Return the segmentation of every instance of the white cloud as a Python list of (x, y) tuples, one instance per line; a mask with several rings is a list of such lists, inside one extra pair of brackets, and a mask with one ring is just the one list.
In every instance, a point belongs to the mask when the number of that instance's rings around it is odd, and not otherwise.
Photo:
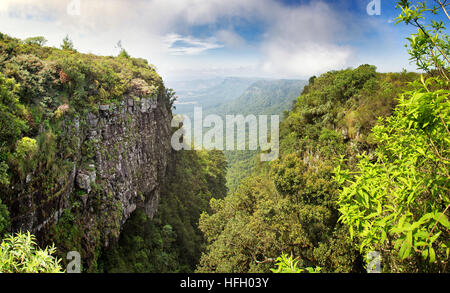
[(205, 51), (213, 49), (222, 48), (223, 45), (218, 44), (213, 40), (202, 40), (191, 37), (190, 36), (186, 37), (176, 34), (170, 34), (166, 36), (165, 41), (168, 47), (169, 52), (174, 55), (194, 55), (199, 54)]
[(295, 76), (304, 78), (334, 69), (338, 69), (346, 67), (352, 53), (352, 49), (329, 44), (304, 43), (298, 45), (295, 49), (279, 46), (278, 44), (270, 43), (265, 48), (265, 55), (267, 59), (262, 63), (262, 67), (265, 72), (269, 72), (280, 75), (295, 77)]
[(294, 76), (305, 78), (325, 72), (329, 70), (343, 68), (347, 66), (353, 50), (348, 46), (339, 45), (339, 39), (352, 29), (347, 27), (341, 16), (326, 4), (315, 0), (312, 4), (299, 6), (294, 9), (289, 9), (285, 7), (281, 7), (274, 12), (276, 21), (269, 29), (261, 48), (264, 56), (262, 63), (262, 67), (264, 71), (281, 75)]
[(216, 33), (216, 38), (226, 46), (232, 48), (240, 48), (245, 47), (246, 43), (245, 39), (238, 35), (238, 34), (231, 30), (221, 30)]
[[(251, 75), (263, 75), (277, 77), (294, 77), (303, 78), (329, 70), (343, 68), (349, 65), (355, 49), (347, 45), (342, 45), (343, 41), (354, 38), (356, 30), (360, 35), (365, 26), (361, 23), (352, 25), (342, 11), (333, 10), (330, 4), (314, 0), (310, 3), (287, 7), (275, 0), (94, 0), (80, 0), (81, 8), (79, 17), (67, 14), (67, 6), (72, 0), (0, 0), (0, 30), (5, 33), (22, 38), (39, 35), (44, 35), (49, 41), (49, 45), (58, 46), (65, 35), (69, 34), (80, 51), (107, 55), (118, 54), (114, 46), (121, 39), (125, 49), (132, 55), (146, 58), (158, 68), (164, 77), (177, 74), (198, 68), (198, 74), (207, 74), (214, 70), (218, 72), (238, 72), (241, 67), (248, 68), (245, 72)], [(235, 31), (236, 20), (251, 23), (260, 23), (264, 29), (264, 37), (250, 47), (247, 41)], [(231, 49), (232, 53), (212, 59), (205, 59), (204, 53), (214, 49)], [(200, 37), (192, 33), (192, 26), (208, 25), (211, 34)]]

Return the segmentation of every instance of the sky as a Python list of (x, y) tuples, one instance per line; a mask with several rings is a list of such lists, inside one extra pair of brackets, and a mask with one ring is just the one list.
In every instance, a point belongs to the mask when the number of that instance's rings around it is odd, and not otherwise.
[[(380, 72), (414, 70), (405, 47), (405, 38), (415, 30), (402, 24), (396, 25), (393, 20), (399, 13), (393, 0), (238, 0), (0, 0), (0, 32), (22, 39), (35, 36), (44, 36), (48, 41), (47, 45), (59, 47), (64, 37), (69, 35), (78, 51), (103, 55), (115, 55), (119, 54), (118, 41), (131, 56), (144, 58), (154, 65), (165, 81), (171, 81), (230, 76), (304, 79), (332, 70), (337, 70), (364, 64), (376, 65)], [(381, 5), (370, 5), (377, 2)]]

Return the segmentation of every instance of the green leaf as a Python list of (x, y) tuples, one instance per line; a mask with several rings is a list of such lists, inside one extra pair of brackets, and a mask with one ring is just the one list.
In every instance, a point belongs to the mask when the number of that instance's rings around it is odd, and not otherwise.
[(409, 244), (405, 242), (403, 242), (402, 246), (399, 252), (399, 257), (400, 255), (401, 259), (405, 259), (410, 256), (411, 250), (411, 246), (407, 245)]
[(440, 231), (431, 237), (430, 238), (429, 242), (430, 244), (434, 243), (441, 234), (442, 232)]
[(440, 224), (442, 224), (445, 228), (450, 229), (450, 222), (447, 217), (446, 215), (442, 215), (442, 214), (437, 217)]
[(435, 251), (430, 245), (429, 250), (430, 263), (434, 263), (436, 259), (435, 256)]

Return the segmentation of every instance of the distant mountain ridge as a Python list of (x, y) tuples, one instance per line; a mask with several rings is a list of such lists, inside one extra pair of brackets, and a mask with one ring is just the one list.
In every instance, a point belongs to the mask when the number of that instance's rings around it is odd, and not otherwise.
[[(228, 114), (231, 115), (280, 115), (280, 121), (285, 110), (291, 109), (293, 104), (297, 97), (301, 95), (304, 87), (309, 82), (301, 80), (257, 80), (244, 90), (240, 96), (230, 101), (222, 102), (221, 104), (203, 109), (203, 115), (215, 114), (223, 117)], [(242, 179), (251, 174), (255, 165), (254, 161), (256, 157), (257, 151), (243, 150), (245, 151), (224, 151), (228, 161), (227, 180), (227, 186), (232, 193), (239, 184)]]
[(222, 80), (218, 79), (185, 81), (174, 83), (178, 98), (175, 106), (176, 108), (175, 113), (191, 116), (195, 107), (202, 107), (204, 113), (221, 115), (232, 114), (256, 114), (254, 115), (265, 114), (272, 115), (276, 114), (281, 115), (286, 110), (290, 109), (293, 101), (300, 95), (303, 88), (308, 82), (301, 80), (295, 80), (281, 79), (277, 80), (256, 78), (227, 77)]
[(175, 104), (176, 109), (174, 112), (178, 114), (186, 114), (188, 115), (193, 112), (194, 106), (201, 107), (205, 109), (214, 107), (224, 102), (235, 100), (250, 86), (255, 82), (259, 80), (258, 78), (249, 78), (227, 77), (220, 82), (217, 82), (217, 79), (203, 81), (199, 80), (188, 82), (178, 83), (179, 88), (175, 88), (178, 98), (177, 102)]
[(219, 115), (226, 114), (238, 114), (247, 115), (252, 114), (259, 115), (263, 114), (270, 115), (282, 115), (284, 111), (290, 109), (292, 104), (301, 93), (303, 88), (308, 82), (301, 80), (258, 80), (251, 85), (236, 99), (222, 103), (212, 109), (207, 109), (207, 112), (214, 112)]

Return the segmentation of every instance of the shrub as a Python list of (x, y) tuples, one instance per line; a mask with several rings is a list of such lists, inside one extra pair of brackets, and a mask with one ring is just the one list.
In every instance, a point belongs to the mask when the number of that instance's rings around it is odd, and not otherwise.
[(287, 254), (282, 254), (281, 256), (277, 258), (277, 264), (276, 262), (277, 267), (276, 269), (272, 269), (270, 270), (274, 273), (301, 273), (305, 272), (305, 270), (310, 273), (319, 273), (321, 270), (320, 266), (315, 268), (309, 267), (304, 268), (298, 267), (298, 265), (299, 261), (297, 259), (293, 259), (292, 255), (290, 256), (285, 255)]
[(18, 157), (22, 159), (31, 159), (36, 153), (38, 149), (38, 146), (36, 140), (31, 138), (25, 137), (22, 138), (22, 139), (18, 141), (16, 151), (17, 158)]
[(47, 42), (47, 41), (43, 36), (40, 36), (36, 37), (31, 37), (24, 40), (24, 43), (29, 45), (33, 45), (44, 46)]
[(15, 236), (11, 235), (3, 239), (3, 241), (0, 245), (0, 272), (5, 273), (61, 273), (63, 270), (60, 264), (60, 260), (53, 256), (56, 250), (55, 246), (48, 247), (43, 250), (37, 247), (35, 236), (27, 232), (26, 234), (19, 232)]
[(0, 125), (2, 126), (0, 129), (0, 141), (5, 143), (7, 147), (13, 144), (21, 134), (21, 133), (27, 129), (27, 126), (25, 122), (21, 117), (23, 110), (23, 106), (20, 104), (16, 94), (18, 87), (13, 79), (7, 79), (4, 75), (0, 73)]

